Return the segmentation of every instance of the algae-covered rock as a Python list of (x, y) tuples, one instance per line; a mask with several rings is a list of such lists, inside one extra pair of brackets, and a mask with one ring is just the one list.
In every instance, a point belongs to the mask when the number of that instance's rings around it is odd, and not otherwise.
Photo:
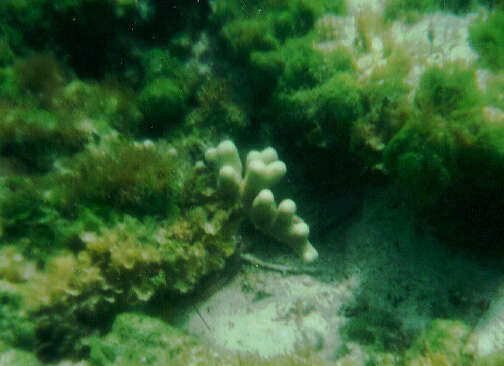
[(91, 205), (96, 204), (127, 211), (134, 211), (136, 215), (147, 214), (166, 214), (177, 205), (180, 189), (180, 175), (179, 162), (166, 144), (156, 144), (147, 140), (142, 143), (120, 138), (114, 136), (109, 138), (102, 139), (102, 143), (98, 145), (89, 145), (87, 149), (66, 162), (60, 174), (54, 178), (59, 187), (54, 191), (55, 200), (60, 202), (65, 207), (73, 208), (80, 204)]
[(146, 302), (155, 294), (169, 292), (186, 293), (192, 290), (203, 276), (223, 268), (227, 258), (234, 252), (236, 241), (233, 237), (235, 225), (224, 210), (208, 211), (201, 206), (190, 212), (186, 218), (180, 218), (172, 223), (147, 219), (142, 221), (126, 216), (115, 225), (101, 228), (100, 232), (85, 232), (80, 237), (86, 244), (86, 254), (95, 259), (90, 262), (100, 266), (101, 275), (107, 284), (105, 288), (116, 289), (109, 294), (114, 300), (121, 299), (128, 302)]
[(13, 348), (7, 345), (0, 341), (0, 366), (24, 366), (28, 365), (33, 366), (43, 366), (44, 364), (37, 359), (34, 354), (29, 352)]
[(412, 346), (406, 353), (407, 365), (411, 366), (430, 365), (454, 365), (469, 364), (467, 358), (462, 354), (462, 350), (470, 330), (468, 325), (463, 322), (458, 320), (442, 319), (436, 319), (430, 325), (428, 329), (417, 338)]
[(383, 309), (364, 302), (346, 310), (350, 319), (345, 325), (342, 330), (345, 337), (348, 341), (355, 342), (365, 346), (369, 349), (375, 352), (399, 352), (409, 347), (412, 341), (412, 336), (411, 332), (405, 329), (401, 320), (394, 312), (387, 309)]
[(28, 315), (23, 308), (23, 303), (24, 299), (21, 292), (14, 286), (5, 281), (0, 281), (0, 354), (2, 349), (2, 342), (11, 346), (20, 348), (29, 349), (35, 345), (36, 341), (35, 326), (30, 320)]
[(146, 85), (139, 95), (139, 107), (144, 116), (144, 131), (150, 135), (155, 135), (165, 131), (182, 121), (182, 118), (187, 109), (188, 97), (188, 91), (185, 85), (174, 79), (163, 77), (165, 78), (158, 78)]
[(438, 204), (443, 194), (454, 185), (458, 178), (470, 178), (469, 163), (475, 159), (481, 159), (481, 154), (474, 154), (478, 139), (482, 137), (480, 133), (485, 127), (481, 112), (481, 92), (477, 89), (474, 71), (456, 64), (441, 67), (432, 67), (423, 74), (420, 83), (420, 87), (415, 96), (415, 102), (418, 112), (412, 114), (406, 124), (391, 140), (384, 152), (384, 160), (387, 171), (410, 190), (416, 201), (425, 207), (432, 207)]
[(119, 366), (148, 365), (153, 366), (182, 365), (181, 359), (190, 348), (199, 345), (195, 338), (186, 335), (158, 319), (135, 313), (126, 313), (118, 316), (115, 321), (110, 332), (102, 338), (92, 337), (87, 340), (90, 348), (90, 366)]
[(487, 19), (481, 20), (473, 24), (470, 29), (470, 40), (471, 44), (479, 53), (483, 64), (495, 70), (502, 70), (504, 67), (504, 10), (498, 10), (489, 15)]
[(28, 170), (45, 172), (51, 168), (56, 156), (71, 154), (81, 150), (87, 139), (86, 133), (81, 133), (73, 121), (69, 122), (62, 117), (42, 109), (28, 107), (22, 108), (14, 108), (0, 104), (0, 155), (9, 159), (16, 170)]

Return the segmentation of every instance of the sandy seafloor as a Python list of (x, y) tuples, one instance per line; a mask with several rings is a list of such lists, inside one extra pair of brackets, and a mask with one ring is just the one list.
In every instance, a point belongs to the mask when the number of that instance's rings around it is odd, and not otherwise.
[[(398, 319), (404, 334), (423, 332), (433, 319), (459, 319), (473, 327), (472, 346), (482, 355), (499, 350), (504, 329), (493, 320), (485, 319), (495, 306), (502, 307), (504, 276), (497, 263), (483, 263), (452, 250), (435, 238), (427, 225), (419, 222), (418, 215), (402, 203), (402, 199), (393, 188), (369, 191), (363, 198), (362, 206), (351, 219), (327, 232), (319, 246), (321, 250), (318, 262), (311, 267), (315, 273), (286, 274), (246, 264), (233, 279), (183, 317), (178, 325), (224, 350), (258, 354), (264, 357), (286, 354), (311, 352), (328, 361), (333, 361), (345, 354), (361, 361), (365, 352), (360, 345), (342, 337), (342, 329), (352, 316), (365, 317), (371, 313), (378, 311)], [(300, 268), (304, 265), (293, 256), (280, 254), (256, 253), (265, 261)], [(503, 313), (497, 310), (494, 316)], [(491, 309), (486, 313), (488, 303)]]

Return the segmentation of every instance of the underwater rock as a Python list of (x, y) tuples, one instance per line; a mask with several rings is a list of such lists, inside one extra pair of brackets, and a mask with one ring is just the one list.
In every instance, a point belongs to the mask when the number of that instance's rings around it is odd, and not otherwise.
[(501, 286), (500, 291), (499, 290), (500, 296), (496, 296), (494, 300), (490, 304), (488, 309), (484, 315), (482, 316), (470, 335), (464, 347), (463, 352), (469, 354), (478, 359), (490, 356), (495, 354), (502, 350), (504, 343), (504, 286)]

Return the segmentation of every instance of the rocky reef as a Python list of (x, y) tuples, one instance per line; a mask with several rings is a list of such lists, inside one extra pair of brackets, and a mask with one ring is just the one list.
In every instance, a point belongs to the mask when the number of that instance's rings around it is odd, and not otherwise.
[[(173, 0), (3, 0), (0, 5), (0, 304), (0, 364), (122, 365), (142, 363), (184, 365), (195, 362), (236, 365), (330, 364), (481, 365), (503, 362), (497, 345), (502, 338), (501, 292), (504, 227), (504, 77), (504, 7), (493, 0), (377, 0), (251, 0), (203, 0), (188, 2)], [(232, 312), (219, 300), (227, 287), (234, 306), (249, 310), (225, 319), (242, 319), (235, 329), (264, 317), (283, 326), (269, 333), (286, 335), (278, 344), (293, 355), (268, 354), (272, 360), (246, 353), (262, 349), (235, 345), (230, 356), (203, 342), (226, 343), (214, 336), (230, 325), (211, 305)], [(211, 335), (194, 325), (195, 319), (214, 328)], [(271, 288), (285, 280), (290, 293)], [(198, 334), (204, 340), (183, 333), (179, 328)], [(197, 306), (208, 304), (206, 315)]]

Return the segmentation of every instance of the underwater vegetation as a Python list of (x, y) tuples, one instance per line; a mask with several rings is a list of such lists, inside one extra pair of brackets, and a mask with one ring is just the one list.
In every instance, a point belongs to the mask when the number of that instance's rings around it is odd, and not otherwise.
[(443, 68), (433, 67), (424, 73), (420, 82), (420, 86), (414, 98), (418, 113), (412, 115), (407, 123), (392, 139), (385, 149), (385, 165), (392, 174), (396, 175), (403, 185), (416, 184), (412, 189), (416, 198), (427, 205), (436, 202), (444, 190), (453, 184), (464, 173), (459, 170), (460, 154), (467, 154), (475, 142), (479, 127), (483, 125), (481, 114), (480, 96), (477, 91), (474, 72), (457, 65), (448, 65)]
[[(13, 200), (3, 202), (2, 215), (9, 214), (9, 219), (2, 222), (2, 239), (17, 246), (3, 246), (0, 275), (13, 286), (14, 295), (23, 299), (16, 303), (33, 325), (35, 334), (32, 340), (40, 358), (49, 360), (73, 353), (77, 341), (99, 324), (104, 325), (108, 319), (121, 310), (144, 304), (154, 296), (189, 292), (207, 274), (223, 268), (227, 257), (234, 253), (237, 243), (237, 224), (228, 211), (216, 201), (187, 208), (177, 204), (166, 183), (175, 182), (175, 178), (167, 176), (170, 164), (165, 164), (161, 173), (149, 172), (148, 163), (164, 164), (170, 155), (165, 153), (161, 159), (153, 158), (143, 161), (143, 170), (137, 165), (131, 167), (137, 172), (148, 172), (142, 180), (131, 171), (121, 179), (119, 175), (110, 174), (112, 165), (107, 165), (108, 170), (99, 172), (99, 164), (90, 156), (76, 156), (74, 166), (78, 180), (67, 170), (48, 178), (50, 182), (58, 181), (57, 189), (64, 192), (52, 193), (48, 187), (40, 193), (35, 185), (26, 182), (26, 201), (18, 201), (19, 192), (11, 191)], [(129, 162), (142, 162), (142, 150), (150, 147), (124, 144), (122, 148), (140, 149)], [(160, 195), (152, 197), (152, 205), (137, 207), (139, 198), (148, 201), (151, 193)], [(89, 164), (86, 170), (76, 162), (87, 160), (93, 162), (94, 171)], [(99, 184), (91, 192), (87, 189), (94, 184)], [(118, 172), (123, 172), (127, 164), (118, 168)], [(157, 183), (151, 180), (146, 181), (145, 177), (158, 179)], [(114, 155), (94, 153), (108, 158)], [(23, 189), (19, 183), (14, 189)], [(120, 154), (124, 159), (129, 154)], [(96, 195), (99, 191), (106, 195)], [(127, 215), (128, 211), (136, 216)]]
[(280, 46), (289, 38), (299, 37), (307, 33), (312, 27), (317, 17), (326, 12), (333, 12), (341, 15), (345, 10), (344, 1), (306, 1), (302, 0), (288, 1), (262, 0), (249, 2), (242, 5), (232, 1), (225, 0), (216, 3), (212, 16), (213, 22), (220, 28), (219, 34), (226, 43), (226, 47), (232, 56), (242, 60), (247, 61), (252, 51), (267, 50), (273, 50)]
[[(188, 34), (205, 24), (205, 16), (209, 10), (208, 3), (203, 0), (198, 7), (177, 1), (144, 0), (140, 1), (88, 0), (51, 2), (46, 0), (27, 1), (7, 0), (0, 5), (0, 12), (3, 16), (2, 29), (5, 53), (9, 53), (25, 54), (32, 50), (41, 51), (54, 50), (59, 57), (66, 57), (68, 62), (79, 75), (85, 77), (102, 77), (109, 72), (120, 72), (134, 67), (138, 61), (132, 46), (140, 41), (150, 42), (154, 39), (161, 43), (169, 40), (175, 33), (185, 29)], [(163, 16), (168, 11), (171, 20), (167, 25)]]
[(247, 2), (244, 7), (233, 1), (220, 1), (216, 3), (211, 19), (216, 28), (223, 48), (237, 65), (247, 68), (248, 82), (252, 95), (252, 103), (264, 103), (275, 89), (275, 85), (283, 80), (277, 76), (277, 72), (283, 73), (285, 59), (281, 60), (292, 51), (294, 51), (286, 71), (290, 75), (290, 81), (298, 84), (313, 83), (323, 75), (314, 75), (320, 72), (320, 66), (323, 61), (321, 56), (313, 52), (309, 39), (302, 39), (311, 31), (318, 16), (326, 12), (332, 12), (336, 14), (343, 14), (345, 10), (344, 1), (306, 1), (302, 0), (290, 1), (267, 1)]
[(489, 15), (487, 19), (476, 22), (470, 27), (470, 40), (471, 44), (478, 52), (484, 65), (495, 70), (504, 69), (504, 10), (497, 10)]
[(114, 207), (121, 211), (133, 211), (138, 215), (147, 214), (156, 215), (167, 214), (171, 208), (177, 205), (181, 189), (180, 183), (181, 179), (174, 152), (167, 146), (160, 144), (155, 144), (147, 140), (142, 143), (136, 143), (132, 141), (123, 141), (112, 137), (96, 146), (90, 145), (88, 149), (74, 156), (71, 160), (71, 165), (62, 164), (62, 172), (58, 178), (63, 189), (57, 194), (61, 196), (62, 204), (70, 210), (82, 203)]
[(428, 329), (416, 339), (411, 347), (406, 353), (406, 365), (458, 365), (471, 364), (470, 358), (461, 352), (470, 330), (468, 326), (460, 321), (454, 320), (436, 319), (430, 325)]
[(187, 125), (192, 127), (195, 134), (212, 132), (210, 133), (219, 134), (225, 131), (232, 135), (239, 134), (246, 129), (250, 122), (250, 118), (241, 106), (234, 101), (235, 97), (232, 92), (230, 83), (227, 79), (218, 77), (210, 77), (201, 84), (196, 93), (195, 97), (197, 106), (186, 115), (186, 121)]
[(179, 59), (173, 56), (170, 51), (159, 48), (146, 51), (141, 57), (142, 71), (142, 86), (138, 93), (137, 104), (143, 116), (143, 120), (139, 127), (139, 133), (152, 137), (161, 136), (171, 128), (181, 124), (189, 110), (198, 86), (201, 81), (195, 68), (185, 67)]
[[(468, 235), (462, 246), (483, 238), (477, 232), (485, 232), (488, 237), (501, 237), (502, 233), (497, 222), (502, 218), (497, 209), (503, 203), (496, 192), (503, 183), (503, 175), (498, 162), (502, 159), (501, 149), (495, 139), (502, 139), (502, 129), (500, 125), (488, 121), (485, 116), (485, 95), (477, 88), (474, 71), (459, 65), (447, 65), (442, 68), (436, 67), (427, 70), (421, 78), (420, 87), (415, 97), (416, 113), (411, 116), (405, 125), (392, 139), (384, 150), (384, 160), (386, 168), (401, 184), (409, 189), (412, 197), (422, 208), (432, 212), (437, 211), (433, 216), (448, 218), (454, 231), (445, 232), (446, 236), (451, 236), (464, 225), (471, 224), (470, 232), (477, 236)], [(442, 206), (444, 213), (439, 215)]]
[[(316, 192), (305, 205), (315, 207), (318, 199), (352, 181), (356, 186), (394, 184), (405, 190), (420, 212), (439, 224), (439, 232), (445, 239), (457, 238), (459, 248), (477, 243), (484, 249), (500, 245), (503, 236), (504, 132), (498, 111), (504, 107), (498, 78), (489, 80), (487, 92), (479, 86), (475, 66), (453, 62), (425, 65), (417, 86), (405, 81), (415, 65), (405, 51), (386, 38), (388, 25), (375, 25), (384, 20), (416, 21), (421, 13), (442, 10), (462, 14), (486, 6), (495, 10), (472, 23), (469, 42), (480, 55), (479, 64), (497, 73), (504, 66), (504, 14), (493, 1), (387, 1), (383, 19), (358, 18), (351, 44), (336, 41), (343, 31), (339, 21), (350, 15), (344, 1), (272, 0), (232, 1), (118, 0), (3, 0), (0, 5), (0, 357), (11, 364), (36, 365), (68, 359), (90, 365), (187, 365), (195, 361), (209, 365), (323, 365), (319, 359), (294, 355), (265, 360), (253, 355), (224, 355), (151, 315), (171, 312), (172, 301), (192, 293), (209, 275), (221, 272), (243, 245), (238, 226), (254, 203), (223, 196), (222, 179), (204, 158), (206, 150), (226, 138), (244, 147), (275, 145), (289, 164), (293, 189)], [(404, 331), (401, 320), (390, 311), (372, 306), (351, 310), (342, 333), (348, 343), (360, 343), (371, 356), (364, 357), (368, 363), (387, 364), (396, 359), (407, 365), (470, 365), (472, 361), (460, 351), (469, 327), (457, 320), (437, 319), (421, 335)], [(270, 218), (288, 210), (290, 221), (283, 228), (257, 214), (254, 224), (310, 260), (315, 258), (306, 223), (294, 214), (293, 200), (276, 211), (274, 199), (264, 194), (257, 200)], [(382, 33), (385, 62), (363, 71), (362, 58), (372, 51), (377, 29)], [(499, 354), (473, 364), (497, 365), (504, 356)], [(234, 171), (233, 186), (245, 186), (246, 177)], [(341, 364), (350, 365), (358, 362), (342, 355)], [(292, 240), (295, 225), (302, 228)]]
[[(80, 80), (69, 65), (59, 61), (56, 54), (35, 52), (27, 57), (21, 56), (2, 67), (0, 92), (2, 115), (0, 123), (2, 166), (0, 221), (2, 242), (0, 271), (2, 294), (5, 298), (2, 317), (6, 332), (1, 342), (35, 353), (42, 361), (56, 361), (66, 357), (82, 357), (77, 345), (82, 337), (108, 324), (121, 310), (140, 307), (154, 297), (190, 292), (203, 276), (223, 268), (225, 261), (235, 250), (237, 225), (215, 199), (210, 199), (212, 174), (196, 173), (194, 158), (202, 158), (201, 142), (178, 143), (177, 148), (165, 141), (138, 139), (142, 135), (153, 135), (145, 123), (160, 123), (156, 130), (164, 133), (166, 122), (181, 123), (185, 118), (187, 105), (179, 110), (179, 88), (193, 77), (169, 51), (153, 49), (140, 58), (144, 63), (138, 67), (148, 70), (142, 80), (127, 84), (113, 80)], [(176, 87), (160, 103), (157, 91), (151, 85), (157, 80)], [(202, 103), (214, 97), (211, 92), (198, 98)], [(175, 99), (173, 104), (165, 103), (171, 94)], [(160, 112), (151, 106), (169, 106)], [(20, 351), (14, 359), (24, 354)]]
[(353, 341), (366, 346), (377, 352), (393, 352), (397, 353), (409, 348), (413, 342), (411, 334), (403, 329), (401, 321), (397, 315), (390, 311), (373, 307), (373, 305), (363, 303), (346, 309), (347, 316), (349, 320), (342, 329), (342, 332), (349, 341)]
[[(369, 48), (371, 35), (368, 31), (376, 26), (363, 15), (358, 24), (355, 47), (338, 44), (333, 46), (330, 40), (334, 32), (338, 38), (338, 31), (344, 32), (344, 25), (339, 26), (336, 20), (340, 14), (344, 19), (345, 7), (326, 10), (326, 15), (320, 19), (318, 10), (312, 10), (313, 18), (297, 31), (281, 37), (271, 28), (278, 10), (286, 8), (274, 3), (279, 7), (265, 14), (251, 12), (247, 19), (242, 19), (248, 8), (237, 11), (227, 8), (225, 1), (216, 5), (214, 21), (223, 23), (219, 36), (232, 57), (238, 58), (237, 64), (245, 67), (251, 91), (249, 101), (254, 107), (250, 125), (259, 125), (271, 133), (264, 138), (272, 138), (291, 153), (300, 156), (310, 154), (317, 156), (313, 159), (307, 172), (299, 173), (313, 179), (313, 184), (327, 179), (317, 172), (334, 172), (329, 179), (334, 183), (333, 187), (366, 169), (382, 169), (382, 155), (385, 145), (402, 126), (410, 110), (407, 98), (410, 89), (401, 81), (408, 73), (411, 61), (399, 50), (389, 52), (390, 63), (376, 68), (371, 77), (362, 78), (357, 63), (358, 58)], [(263, 27), (254, 39), (246, 38), (241, 44), (238, 30), (231, 35), (228, 27), (247, 27), (249, 23)], [(329, 156), (340, 156), (336, 165)], [(294, 166), (302, 171), (305, 166)], [(242, 31), (248, 36), (254, 33)], [(271, 3), (264, 3), (265, 9)], [(327, 6), (334, 6), (331, 1)]]

